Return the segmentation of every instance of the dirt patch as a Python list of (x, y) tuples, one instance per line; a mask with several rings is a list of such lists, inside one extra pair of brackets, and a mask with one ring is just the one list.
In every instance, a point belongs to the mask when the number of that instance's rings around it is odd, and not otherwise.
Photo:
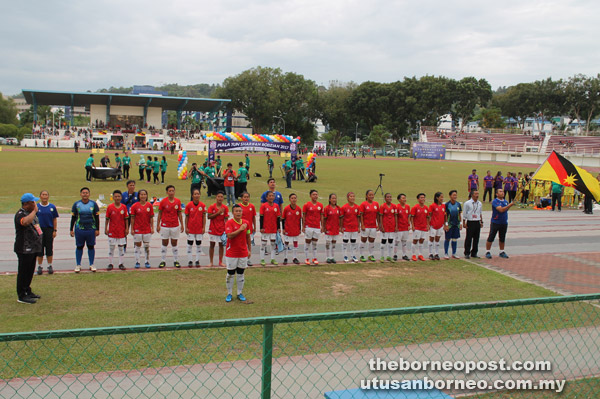
[(340, 283), (337, 283), (332, 286), (332, 291), (334, 296), (339, 297), (339, 296), (343, 296), (351, 292), (353, 288), (352, 286)]

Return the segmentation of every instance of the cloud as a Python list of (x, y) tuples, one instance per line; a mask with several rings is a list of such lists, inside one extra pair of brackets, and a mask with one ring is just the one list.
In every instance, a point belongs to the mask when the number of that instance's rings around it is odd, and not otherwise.
[(600, 4), (592, 1), (522, 1), (510, 0), (495, 3), (460, 0), (451, 2), (392, 0), (388, 1), (318, 0), (247, 1), (229, 0), (214, 2), (180, 0), (170, 1), (104, 1), (91, 2), (10, 2), (4, 6), (5, 21), (0, 27), (0, 50), (4, 56), (0, 68), (0, 91), (12, 95), (24, 88), (65, 90), (87, 90), (119, 85), (175, 83), (221, 83), (225, 78), (257, 65), (275, 67), (299, 73), (321, 84), (327, 84), (330, 80), (353, 81), (395, 81), (406, 76), (443, 75), (455, 78), (470, 76), (487, 79), (494, 87), (545, 78), (564, 78), (579, 73), (595, 76), (600, 60), (597, 42), (600, 30), (595, 20)]

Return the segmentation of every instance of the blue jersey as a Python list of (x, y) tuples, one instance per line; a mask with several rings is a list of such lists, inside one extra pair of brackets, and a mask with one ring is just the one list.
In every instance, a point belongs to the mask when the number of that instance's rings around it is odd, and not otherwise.
[(80, 200), (73, 204), (72, 210), (72, 214), (76, 219), (74, 229), (77, 230), (96, 230), (100, 228), (96, 224), (96, 218), (99, 214), (99, 207), (94, 201), (90, 200), (86, 203), (84, 203)]
[(57, 211), (56, 206), (50, 203), (48, 205), (44, 206), (38, 203), (38, 211), (37, 215), (39, 222), (40, 228), (54, 228), (54, 219), (60, 217)]
[(122, 198), (121, 203), (125, 204), (129, 213), (131, 206), (137, 202), (139, 202), (138, 193), (139, 192), (135, 192), (131, 195), (126, 191), (122, 193)]
[[(278, 205), (279, 205), (280, 209), (284, 207), (282, 207), (283, 203), (283, 198), (281, 193), (277, 191), (275, 191), (275, 196), (274, 203)], [(268, 190), (264, 192), (261, 197), (261, 204), (267, 202), (267, 194), (271, 191), (269, 190)]]
[(492, 217), (491, 222), (498, 224), (508, 224), (508, 211), (502, 212), (498, 212), (496, 208), (499, 206), (504, 207), (508, 205), (508, 200), (501, 200), (497, 198), (492, 201)]
[(453, 204), (449, 201), (445, 204), (446, 218), (448, 222), (448, 227), (456, 227), (460, 226), (460, 220), (459, 216), (462, 211), (462, 206), (458, 201)]

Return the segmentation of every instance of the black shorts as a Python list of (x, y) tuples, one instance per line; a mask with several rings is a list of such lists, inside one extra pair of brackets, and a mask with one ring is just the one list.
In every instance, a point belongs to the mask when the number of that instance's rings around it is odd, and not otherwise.
[(54, 228), (50, 227), (51, 228), (42, 228), (43, 235), (42, 236), (42, 250), (39, 254), (40, 257), (44, 256), (53, 256), (53, 243), (54, 237), (53, 239)]
[(505, 242), (506, 234), (508, 225), (506, 224), (491, 223), (490, 226), (490, 230), (487, 242), (494, 242), (497, 233), (499, 233), (499, 241), (503, 243)]

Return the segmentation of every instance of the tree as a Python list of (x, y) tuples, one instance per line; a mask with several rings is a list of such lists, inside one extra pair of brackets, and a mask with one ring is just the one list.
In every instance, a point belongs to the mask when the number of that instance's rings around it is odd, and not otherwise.
[(536, 110), (534, 95), (535, 88), (532, 83), (522, 83), (509, 87), (506, 93), (494, 96), (492, 100), (492, 106), (500, 108), (503, 115), (515, 119), (520, 128), (524, 129), (525, 122), (526, 118), (533, 116)]
[(387, 141), (391, 138), (391, 134), (383, 124), (374, 126), (369, 135), (365, 141), (365, 143), (374, 147), (383, 147)]
[(550, 77), (544, 80), (533, 82), (533, 88), (532, 97), (535, 115), (538, 125), (538, 130), (542, 130), (542, 124), (545, 118), (549, 118), (560, 115), (565, 111), (565, 99), (564, 92), (561, 87), (562, 85), (562, 81), (553, 81)]
[(503, 128), (505, 125), (500, 108), (494, 107), (487, 108), (482, 108), (480, 112), (481, 123), (481, 127), (486, 128)]
[(585, 118), (586, 124), (586, 133), (589, 132), (591, 120), (600, 107), (600, 75), (593, 77), (588, 77), (581, 74), (577, 74), (569, 79), (564, 86), (566, 104), (568, 104), (568, 111), (571, 116), (580, 121)]
[(356, 85), (352, 82), (346, 84), (342, 84), (338, 82), (331, 82), (329, 88), (320, 88), (319, 93), (318, 104), (319, 116), (323, 123), (330, 129), (339, 131), (341, 135), (349, 137), (354, 137), (355, 126), (355, 122), (349, 106), (349, 100)]
[(462, 130), (464, 125), (472, 119), (477, 106), (485, 107), (492, 97), (491, 85), (484, 79), (477, 80), (475, 77), (466, 77), (457, 82), (455, 90), (452, 94), (454, 99), (452, 115), (453, 120), (456, 124), (460, 119), (460, 130)]
[(16, 106), (11, 98), (5, 98), (0, 92), (0, 123), (5, 124), (17, 124), (17, 110)]

